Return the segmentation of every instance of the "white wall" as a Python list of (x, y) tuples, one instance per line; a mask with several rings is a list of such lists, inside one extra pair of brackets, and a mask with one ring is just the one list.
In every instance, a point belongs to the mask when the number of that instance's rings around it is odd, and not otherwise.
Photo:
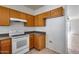
[(46, 25), (45, 27), (34, 27), (35, 29), (35, 31), (41, 31), (46, 32), (46, 28), (45, 30)]
[(74, 19), (76, 20), (71, 20), (70, 22), (71, 28), (71, 32), (76, 33), (78, 33), (79, 35), (79, 27), (78, 29), (79, 25), (79, 19)]
[[(68, 38), (68, 48), (69, 52), (72, 51), (72, 53), (79, 53), (79, 43), (78, 45), (79, 41), (79, 34), (78, 36), (79, 32), (79, 27), (78, 29), (79, 25), (79, 5), (71, 5), (67, 6), (67, 16), (68, 16), (71, 28), (71, 31), (69, 31), (68, 35), (69, 33)], [(75, 34), (76, 34), (76, 35), (75, 36)]]
[(27, 32), (28, 31), (35, 31), (35, 28), (33, 27), (25, 27), (25, 31)]
[(77, 18), (79, 18), (79, 5), (69, 5), (67, 8), (67, 14), (70, 19)]
[(9, 33), (9, 26), (0, 26), (0, 34)]
[(68, 37), (68, 47), (69, 53), (75, 53), (79, 54), (79, 27), (78, 29), (79, 25), (79, 19), (74, 19), (70, 20), (70, 25), (69, 23), (70, 29)]
[(68, 6), (67, 7), (67, 16), (68, 16), (70, 21), (69, 21), (71, 24), (71, 31), (74, 32), (79, 32), (78, 25), (79, 27), (79, 5), (70, 5)]

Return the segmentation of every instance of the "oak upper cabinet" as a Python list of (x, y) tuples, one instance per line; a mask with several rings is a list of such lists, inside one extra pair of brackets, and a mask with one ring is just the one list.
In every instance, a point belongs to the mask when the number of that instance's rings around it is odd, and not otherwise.
[(27, 22), (26, 26), (30, 26), (30, 27), (34, 26), (34, 16), (27, 14), (26, 13), (26, 18)]
[(11, 44), (11, 39), (9, 38), (1, 40), (0, 41), (0, 53), (3, 54), (10, 54), (11, 52), (11, 47), (12, 49)]
[(39, 18), (45, 19), (50, 17), (50, 13), (52, 12), (49, 11), (47, 12), (45, 12), (39, 15), (41, 17)]
[(34, 48), (38, 50), (44, 49), (45, 47), (45, 34), (37, 33), (35, 34), (34, 35)]
[(32, 32), (30, 35), (29, 46), (29, 48), (32, 49), (34, 48), (34, 34)]
[(41, 27), (45, 26), (45, 21), (47, 20), (45, 20), (40, 16), (42, 15), (36, 15), (34, 19), (35, 21), (34, 22), (34, 26), (36, 27), (39, 26), (37, 27)]
[(17, 10), (10, 9), (10, 18), (20, 18), (20, 12), (16, 11)]
[(58, 7), (60, 8), (57, 8), (51, 11), (51, 17), (56, 17), (63, 16), (64, 15), (64, 11), (63, 7)]
[(39, 19), (37, 14), (34, 18), (34, 26), (39, 26)]
[(45, 12), (41, 14), (35, 16), (35, 26), (41, 26), (39, 27), (44, 26), (46, 25), (46, 19), (50, 17), (50, 11), (46, 12)]
[(10, 9), (10, 18), (16, 18), (26, 20), (26, 14), (12, 9)]
[(9, 26), (9, 18), (10, 20), (9, 15), (9, 9), (4, 7), (0, 6), (0, 26)]
[(14, 10), (10, 9), (10, 17), (13, 18), (17, 18), (22, 19), (27, 21), (28, 22), (24, 25), (29, 26), (33, 26), (34, 24), (34, 17), (31, 15), (24, 13)]
[(21, 12), (20, 13), (20, 19), (26, 20), (26, 14)]

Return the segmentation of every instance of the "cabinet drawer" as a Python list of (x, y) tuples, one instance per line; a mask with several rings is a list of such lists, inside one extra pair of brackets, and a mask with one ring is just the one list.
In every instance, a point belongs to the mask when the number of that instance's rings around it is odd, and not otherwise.
[(8, 39), (1, 40), (0, 43), (0, 50), (1, 52), (0, 53), (3, 54), (10, 54), (11, 52), (11, 47), (12, 49), (11, 44), (11, 39), (8, 38)]

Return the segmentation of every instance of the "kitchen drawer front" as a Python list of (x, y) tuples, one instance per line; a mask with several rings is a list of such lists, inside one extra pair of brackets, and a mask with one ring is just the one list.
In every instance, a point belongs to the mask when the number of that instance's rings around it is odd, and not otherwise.
[(4, 39), (6, 40), (1, 40), (0, 43), (1, 47), (0, 45), (0, 50), (1, 52), (0, 53), (3, 54), (10, 54), (11, 52), (11, 47), (12, 49), (11, 44), (11, 39)]

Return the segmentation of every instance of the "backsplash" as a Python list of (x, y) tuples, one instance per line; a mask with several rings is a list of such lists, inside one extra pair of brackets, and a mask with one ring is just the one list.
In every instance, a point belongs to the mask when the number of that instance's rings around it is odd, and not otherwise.
[(41, 31), (46, 32), (46, 27), (34, 27), (35, 29), (35, 31)]
[(28, 31), (35, 31), (35, 27), (25, 27), (25, 29), (23, 30)]
[(21, 21), (20, 23), (18, 22), (14, 22), (16, 23), (12, 22), (11, 21), (10, 26), (0, 26), (0, 34), (3, 34), (8, 33), (14, 30), (15, 31), (16, 30), (20, 30), (25, 32), (30, 31), (45, 31), (45, 27), (30, 27), (24, 26), (24, 25)]
[(0, 34), (10, 33), (8, 32), (11, 31), (16, 28), (18, 29), (18, 30), (29, 31), (34, 31), (36, 29), (33, 27), (19, 27), (19, 29), (18, 28), (17, 26), (13, 27), (9, 26), (0, 26)]
[(9, 26), (0, 26), (0, 34), (9, 33)]

